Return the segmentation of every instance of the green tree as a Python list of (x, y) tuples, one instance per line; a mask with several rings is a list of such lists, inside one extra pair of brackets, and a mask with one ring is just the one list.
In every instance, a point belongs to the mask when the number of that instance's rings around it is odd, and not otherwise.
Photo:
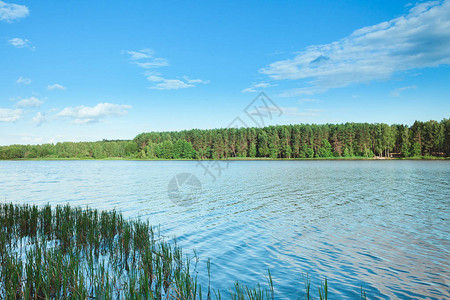
[(173, 157), (173, 145), (172, 141), (168, 140), (165, 141), (157, 145), (156, 150), (156, 155), (158, 158), (165, 159), (172, 159)]
[(417, 142), (416, 142), (412, 145), (411, 154), (414, 158), (415, 157), (421, 156), (421, 145)]
[(300, 156), (302, 158), (313, 158), (314, 156), (314, 151), (312, 147), (312, 146), (309, 145), (305, 143), (301, 145)]
[(353, 152), (352, 148), (349, 147), (345, 147), (343, 154), (344, 157), (349, 158), (347, 157), (352, 157), (353, 155), (352, 150)]
[(124, 151), (127, 156), (133, 156), (133, 154), (136, 154), (138, 150), (138, 148), (137, 144), (133, 141), (130, 141), (126, 143)]
[(258, 144), (257, 148), (258, 156), (261, 157), (267, 157), (269, 154), (268, 139), (267, 134), (265, 131), (261, 131), (258, 135)]
[(249, 148), (248, 153), (248, 157), (252, 157), (253, 158), (257, 157), (257, 149), (255, 143), (251, 142)]
[(333, 154), (331, 145), (328, 140), (324, 139), (323, 138), (321, 146), (316, 154), (316, 156), (320, 158), (324, 158), (333, 157)]
[(280, 139), (276, 130), (272, 130), (271, 135), (270, 133), (269, 152), (269, 157), (272, 158), (278, 158), (279, 156), (280, 151), (279, 147)]
[(402, 129), (401, 127), (401, 135), (400, 142), (401, 152), (404, 157), (410, 157), (411, 155), (411, 150), (410, 152), (411, 147), (410, 140), (409, 128), (405, 126), (404, 125)]
[(291, 135), (289, 131), (289, 127), (285, 126), (283, 126), (282, 128), (281, 126), (280, 139), (281, 157), (284, 158), (291, 158), (292, 153), (291, 140)]

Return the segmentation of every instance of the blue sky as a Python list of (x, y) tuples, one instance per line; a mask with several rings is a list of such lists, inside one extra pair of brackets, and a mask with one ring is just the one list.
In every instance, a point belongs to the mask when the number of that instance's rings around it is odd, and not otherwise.
[(237, 116), (250, 126), (255, 126), (244, 110), (262, 90), (273, 100), (263, 108), (257, 100), (252, 107), (280, 112), (266, 119), (265, 124), (375, 122), (412, 124), (416, 120), (439, 120), (450, 117), (450, 1), (417, 2), (395, 1), (90, 1), (0, 1), (0, 144), (30, 144), (65, 141), (92, 141), (104, 139), (129, 139), (142, 132), (227, 127)]

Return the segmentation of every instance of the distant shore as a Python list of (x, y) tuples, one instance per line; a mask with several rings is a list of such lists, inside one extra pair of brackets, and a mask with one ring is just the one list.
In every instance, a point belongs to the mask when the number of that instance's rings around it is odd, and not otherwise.
[(450, 157), (421, 156), (422, 157), (394, 157), (396, 158), (388, 157), (339, 157), (317, 158), (264, 158), (256, 157), (252, 158), (246, 157), (235, 157), (223, 159), (171, 159), (149, 158), (134, 158), (120, 157), (98, 158), (27, 158), (5, 159), (0, 159), (0, 161), (321, 161), (325, 160), (340, 161), (355, 161), (388, 160), (390, 161), (395, 160), (450, 160)]

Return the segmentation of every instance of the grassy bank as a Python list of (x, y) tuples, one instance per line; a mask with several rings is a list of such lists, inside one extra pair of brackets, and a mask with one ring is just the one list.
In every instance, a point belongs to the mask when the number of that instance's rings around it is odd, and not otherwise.
[(352, 157), (334, 157), (312, 158), (276, 158), (254, 157), (232, 157), (221, 159), (173, 159), (151, 158), (134, 158), (120, 157), (98, 158), (59, 158), (55, 157), (49, 158), (26, 158), (4, 159), (0, 159), (0, 161), (70, 161), (143, 161), (217, 161), (286, 161), (303, 161), (326, 160), (346, 160), (344, 161), (353, 160), (450, 160), (450, 157), (423, 156), (411, 157), (397, 157), (393, 158), (385, 157), (380, 158), (359, 156), (354, 156)]
[[(25, 205), (1, 204), (0, 209), (0, 293), (2, 299), (204, 299), (272, 299), (276, 298), (270, 273), (267, 284), (251, 288), (237, 283), (227, 291), (217, 291), (208, 286), (199, 285), (194, 271), (196, 267), (195, 258), (185, 255), (175, 241), (166, 241), (160, 238), (148, 223), (138, 220), (125, 220), (121, 214), (115, 211), (106, 212), (87, 208), (83, 209), (66, 206), (57, 206), (53, 210), (49, 204), (43, 207)], [(309, 280), (305, 279), (305, 295), (292, 295), (295, 298), (313, 299)], [(328, 299), (328, 288), (326, 280), (318, 288), (318, 299)], [(209, 259), (208, 261), (208, 275), (210, 279)], [(361, 290), (361, 298), (365, 298), (365, 294)]]

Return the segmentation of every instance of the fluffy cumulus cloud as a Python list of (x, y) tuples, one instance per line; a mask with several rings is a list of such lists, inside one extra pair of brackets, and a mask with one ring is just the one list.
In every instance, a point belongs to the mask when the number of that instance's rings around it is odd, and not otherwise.
[(28, 47), (32, 49), (34, 49), (35, 48), (31, 47), (31, 42), (29, 40), (20, 38), (13, 38), (9, 40), (8, 39), (9, 44), (17, 48), (23, 48)]
[(19, 108), (27, 108), (40, 107), (44, 102), (35, 97), (31, 97), (29, 98), (23, 99), (17, 102), (16, 105)]
[(20, 109), (16, 109), (0, 108), (0, 122), (14, 122), (20, 119), (23, 113), (24, 112)]
[(10, 23), (11, 22), (25, 17), (29, 14), (29, 10), (25, 5), (21, 5), (0, 1), (0, 20), (3, 21)]
[(314, 45), (297, 54), (294, 58), (275, 62), (259, 71), (276, 80), (292, 79), (297, 80), (304, 79), (310, 82), (308, 86), (286, 92), (281, 96), (292, 96), (302, 94), (313, 94), (326, 91), (331, 88), (343, 87), (352, 84), (366, 83), (375, 80), (383, 80), (388, 79), (396, 72), (450, 64), (450, 0), (421, 3), (415, 6), (405, 15), (389, 21), (357, 30), (347, 37), (332, 43), (323, 45)]
[(47, 88), (49, 90), (66, 90), (66, 87), (59, 84), (51, 84), (53, 85), (48, 85)]
[(25, 84), (27, 85), (31, 83), (32, 82), (31, 79), (22, 77), (21, 75), (16, 81), (16, 83), (21, 84)]
[(87, 106), (67, 107), (62, 110), (55, 115), (58, 117), (66, 117), (72, 119), (73, 122), (79, 124), (95, 123), (106, 117), (121, 116), (127, 113), (127, 109), (132, 107), (128, 105), (121, 105), (109, 103), (100, 103), (95, 106), (91, 107)]

